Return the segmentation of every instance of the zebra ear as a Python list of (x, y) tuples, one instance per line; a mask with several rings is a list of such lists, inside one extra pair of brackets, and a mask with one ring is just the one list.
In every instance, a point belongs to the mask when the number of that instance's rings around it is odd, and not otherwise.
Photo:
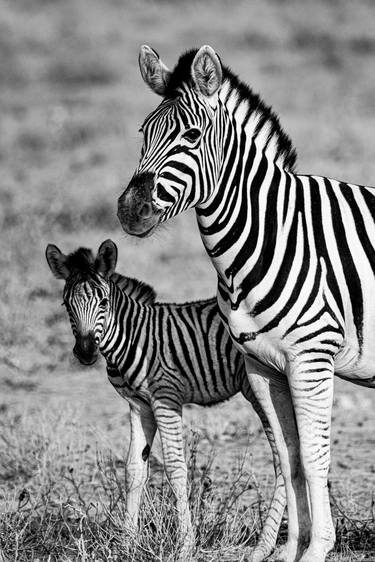
[(114, 271), (116, 267), (118, 254), (116, 245), (112, 240), (108, 239), (101, 244), (98, 251), (95, 261), (95, 265), (96, 271), (104, 277), (108, 278)]
[(210, 102), (212, 105), (216, 105), (216, 101), (213, 97), (218, 91), (222, 83), (222, 68), (220, 60), (218, 56), (210, 46), (204, 44), (199, 50), (195, 56), (192, 64), (191, 71), (192, 78), (196, 88), (204, 97), (211, 98)]
[(146, 84), (156, 93), (164, 97), (171, 74), (171, 73), (164, 63), (161, 60), (157, 52), (147, 45), (142, 45), (140, 49), (139, 58), (139, 65), (142, 77)]
[(67, 257), (60, 251), (58, 247), (52, 244), (48, 244), (46, 251), (46, 258), (49, 266), (54, 276), (58, 279), (66, 279), (70, 276), (70, 271), (66, 264)]

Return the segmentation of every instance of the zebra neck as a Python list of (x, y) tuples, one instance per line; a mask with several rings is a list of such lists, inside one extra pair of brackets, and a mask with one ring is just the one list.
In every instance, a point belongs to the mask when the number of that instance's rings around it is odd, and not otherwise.
[(276, 252), (283, 252), (286, 242), (290, 210), (295, 200), (296, 181), (293, 174), (282, 169), (275, 162), (271, 161), (263, 154), (250, 154), (241, 162), (236, 162), (236, 169), (229, 172), (219, 186), (218, 195), (212, 199), (205, 209), (197, 209), (197, 219), (203, 243), (218, 273), (222, 285), (227, 287), (227, 292), (233, 293), (245, 278), (256, 284), (259, 276), (263, 276)]
[(233, 76), (228, 76), (224, 82), (220, 94), (220, 106), (215, 119), (221, 154), (217, 186), (209, 200), (196, 206), (197, 217), (202, 240), (223, 284), (233, 293), (235, 285), (240, 285), (245, 276), (256, 284), (261, 269), (263, 274), (275, 251), (285, 243), (284, 225), (285, 217), (295, 185), (293, 170), (296, 158), (296, 154), (289, 138), (282, 129), (276, 116), (268, 106)]
[(111, 355), (113, 350), (117, 349), (121, 341), (131, 341), (133, 334), (135, 323), (135, 319), (141, 315), (142, 306), (128, 296), (125, 291), (122, 291), (115, 283), (111, 282), (111, 287), (109, 299), (110, 305), (109, 314), (105, 332), (99, 349), (106, 358)]
[[(297, 156), (290, 138), (281, 127), (279, 120), (272, 108), (264, 103), (262, 99), (230, 72), (226, 71), (226, 77), (221, 88), (219, 97), (222, 110), (216, 113), (216, 119), (219, 123), (218, 128), (224, 131), (223, 141), (227, 144), (226, 148), (223, 152), (224, 159), (228, 160), (229, 156), (242, 160), (250, 154), (254, 157), (254, 153), (261, 153), (270, 161), (274, 162), (282, 169), (293, 173)], [(231, 143), (227, 142), (231, 134)]]
[(115, 284), (111, 282), (110, 299), (110, 311), (105, 333), (101, 343), (100, 350), (103, 355), (108, 362), (119, 367), (126, 355), (134, 348), (141, 344), (142, 339), (143, 329), (147, 322), (148, 308), (130, 297)]

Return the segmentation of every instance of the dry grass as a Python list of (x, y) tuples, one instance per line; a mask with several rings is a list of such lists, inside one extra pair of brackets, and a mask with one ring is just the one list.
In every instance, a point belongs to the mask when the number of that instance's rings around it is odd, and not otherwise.
[[(109, 448), (100, 449), (91, 430), (82, 431), (79, 416), (75, 411), (60, 411), (53, 414), (42, 412), (37, 416), (26, 413), (17, 416), (5, 415), (0, 426), (0, 498), (2, 514), (0, 525), (0, 549), (7, 560), (18, 562), (34, 560), (63, 561), (83, 560), (108, 561), (174, 561), (178, 552), (173, 498), (155, 459), (150, 459), (156, 470), (147, 487), (141, 512), (138, 534), (131, 536), (124, 531), (125, 499), (123, 494), (124, 460)], [(255, 543), (265, 514), (266, 508), (248, 456), (242, 456), (225, 475), (224, 484), (215, 484), (214, 453), (202, 452), (201, 436), (192, 432), (187, 441), (186, 453), (189, 471), (191, 509), (197, 544), (196, 562), (228, 560), (241, 560)], [(333, 496), (332, 503), (338, 517), (336, 530), (338, 538), (336, 550), (342, 561), (371, 559), (375, 551), (375, 522), (372, 508), (367, 520), (357, 520), (347, 515)], [(287, 528), (283, 525), (280, 541), (285, 540)]]
[[(70, 359), (72, 344), (70, 329), (60, 305), (60, 284), (51, 278), (43, 253), (49, 241), (68, 251), (82, 245), (95, 248), (109, 236), (120, 246), (119, 271), (153, 284), (162, 300), (182, 301), (209, 296), (215, 292), (215, 274), (203, 250), (192, 212), (177, 218), (152, 240), (138, 241), (122, 236), (115, 215), (117, 197), (135, 169), (140, 147), (139, 125), (158, 100), (144, 87), (137, 66), (137, 52), (141, 43), (150, 43), (171, 67), (182, 50), (210, 42), (226, 62), (275, 108), (299, 151), (299, 170), (374, 185), (375, 169), (373, 134), (375, 128), (373, 2), (289, 0), (185, 2), (134, 0), (0, 0), (0, 163), (1, 169), (0, 192), (0, 420), (8, 445), (3, 440), (0, 456), (2, 494), (13, 501), (4, 521), (1, 539), (11, 559), (48, 560), (47, 549), (61, 548), (59, 560), (87, 559), (96, 550), (105, 559), (111, 536), (122, 549), (120, 500), (114, 521), (102, 526), (102, 511), (119, 495), (127, 421), (125, 405), (105, 382), (103, 364), (83, 373)], [(362, 560), (372, 548), (372, 493), (375, 487), (375, 462), (373, 450), (374, 394), (339, 382), (334, 411), (332, 489), (338, 505), (338, 553), (331, 560)], [(204, 458), (215, 445), (211, 476), (214, 492), (231, 502), (236, 496), (229, 486), (238, 460), (250, 446), (250, 469), (256, 476), (263, 503), (267, 502), (272, 484), (272, 467), (269, 452), (257, 420), (243, 401), (236, 399), (215, 409), (186, 408), (185, 424), (201, 433), (200, 450)], [(217, 550), (241, 542), (243, 513), (233, 506), (233, 524), (215, 538), (214, 525), (220, 526), (220, 508), (203, 502), (194, 508), (197, 522), (204, 531), (199, 543), (203, 560), (225, 559)], [(160, 547), (172, 554), (172, 538), (167, 535), (170, 498), (159, 482), (149, 493), (144, 513), (146, 520), (140, 540), (145, 550)], [(240, 509), (250, 509), (246, 533), (253, 538), (260, 522), (250, 506), (259, 499), (254, 488), (241, 497)], [(101, 509), (85, 512), (71, 479), (73, 475), (86, 502), (102, 502)], [(68, 407), (81, 413), (77, 424), (65, 416)], [(147, 559), (143, 550), (132, 551), (133, 560)], [(62, 417), (49, 418), (51, 411), (66, 411)], [(238, 560), (240, 552), (226, 554), (228, 560)], [(27, 489), (19, 507), (17, 502), (23, 489)]]
[[(91, 433), (81, 433), (79, 421), (72, 413), (63, 412), (45, 417), (43, 413), (38, 419), (28, 416), (6, 417), (1, 425), (1, 451), (0, 474), (2, 485), (0, 489), (3, 514), (0, 526), (0, 547), (9, 560), (28, 561), (33, 559), (64, 560), (174, 560), (177, 552), (174, 508), (170, 490), (159, 473), (153, 477), (145, 495), (138, 534), (130, 538), (124, 531), (125, 499), (123, 493), (124, 462), (110, 450), (99, 450)], [(253, 474), (246, 470), (244, 463), (229, 472), (227, 484), (218, 488), (214, 481), (211, 456), (204, 459), (199, 452), (199, 437), (193, 433), (187, 448), (190, 483), (190, 498), (200, 560), (221, 560), (223, 556), (239, 552), (239, 547), (253, 543), (259, 531), (260, 519), (264, 509), (259, 500), (249, 507), (239, 506), (238, 500), (256, 485)]]

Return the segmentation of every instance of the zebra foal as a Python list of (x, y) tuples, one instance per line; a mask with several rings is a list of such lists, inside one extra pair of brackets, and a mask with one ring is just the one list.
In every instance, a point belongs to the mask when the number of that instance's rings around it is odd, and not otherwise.
[(117, 260), (117, 248), (111, 240), (102, 243), (95, 258), (90, 250), (81, 248), (66, 257), (55, 245), (47, 245), (46, 256), (50, 268), (55, 277), (64, 280), (63, 300), (68, 312), (75, 341), (73, 352), (83, 364), (92, 365), (100, 352), (106, 360), (108, 379), (119, 394), (129, 402), (131, 431), (130, 443), (126, 465), (126, 507), (130, 531), (137, 525), (142, 492), (148, 474), (148, 460), (156, 429), (160, 435), (166, 475), (175, 495), (181, 547), (180, 560), (186, 560), (191, 556), (194, 541), (187, 496), (187, 469), (183, 452), (182, 427), (182, 405), (188, 403), (207, 405), (215, 404), (241, 392), (259, 415), (271, 447), (275, 469), (275, 487), (272, 501), (259, 543), (251, 555), (251, 561), (257, 562), (270, 554), (274, 546), (285, 504), (284, 484), (273, 437), (265, 413), (251, 391), (241, 354), (236, 350), (220, 320), (215, 299), (178, 305), (155, 302), (155, 292), (147, 285), (114, 272)]

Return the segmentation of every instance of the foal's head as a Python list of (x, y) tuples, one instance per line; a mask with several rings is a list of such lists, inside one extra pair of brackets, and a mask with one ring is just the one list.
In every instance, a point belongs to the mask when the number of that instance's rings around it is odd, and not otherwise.
[(117, 247), (111, 240), (107, 240), (100, 245), (96, 258), (90, 249), (81, 248), (66, 256), (53, 244), (48, 245), (46, 251), (46, 257), (50, 268), (55, 277), (59, 279), (65, 279), (65, 286), (63, 292), (63, 302), (68, 312), (72, 328), (76, 341), (73, 352), (80, 362), (86, 365), (92, 365), (97, 359), (100, 345), (107, 327), (110, 310), (110, 286), (109, 279), (114, 271), (117, 261)]

